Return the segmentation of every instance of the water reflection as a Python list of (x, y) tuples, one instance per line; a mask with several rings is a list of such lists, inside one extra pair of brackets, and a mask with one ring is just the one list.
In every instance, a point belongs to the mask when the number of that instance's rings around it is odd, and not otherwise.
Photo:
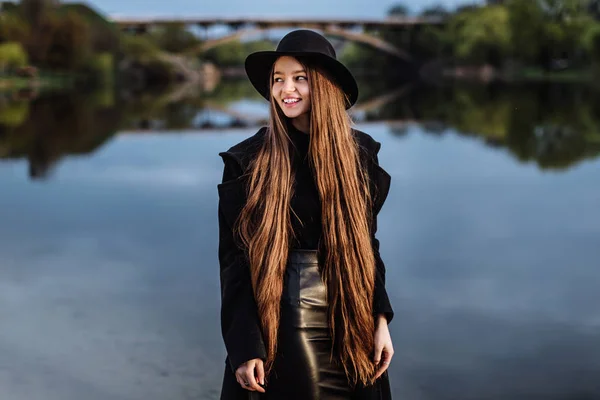
[[(533, 162), (543, 169), (566, 169), (588, 159), (595, 159), (600, 152), (600, 92), (590, 87), (570, 84), (516, 84), (507, 86), (453, 85), (432, 87), (422, 83), (407, 83), (395, 88), (386, 88), (383, 81), (361, 83), (363, 92), (352, 114), (357, 122), (386, 121), (399, 136), (405, 134), (407, 124), (419, 124), (428, 134), (441, 135), (450, 132), (457, 132), (491, 147), (507, 149), (518, 162)], [(225, 82), (210, 93), (200, 93), (199, 88), (178, 87), (159, 93), (138, 93), (116, 94), (110, 91), (85, 95), (75, 93), (40, 97), (32, 101), (0, 99), (0, 158), (28, 158), (30, 167), (30, 176), (34, 179), (44, 178), (53, 164), (66, 155), (94, 152), (119, 130), (151, 131), (194, 131), (211, 129), (255, 127), (267, 123), (267, 105), (246, 80)]]
[[(241, 93), (230, 98), (167, 93), (130, 96), (59, 96), (39, 98), (30, 103), (5, 102), (0, 113), (1, 132), (0, 195), (0, 318), (0, 388), (9, 400), (217, 399), (225, 356), (218, 325), (219, 301), (217, 249), (216, 187), (223, 168), (217, 153), (255, 132), (255, 127), (230, 128), (235, 115), (264, 116), (262, 99), (246, 98), (245, 90), (230, 88), (227, 93)], [(364, 104), (377, 103), (377, 108), (361, 110), (359, 126), (383, 143), (379, 161), (393, 176), (392, 190), (381, 214), (378, 233), (388, 270), (387, 285), (397, 316), (391, 327), (397, 353), (390, 370), (395, 397), (420, 400), (539, 399), (588, 400), (600, 398), (600, 342), (596, 339), (600, 323), (598, 310), (600, 213), (598, 142), (593, 92), (577, 87), (578, 93), (548, 92), (548, 88), (431, 88), (415, 86), (382, 100), (383, 90), (365, 94)], [(31, 184), (25, 176), (28, 168), (35, 178), (47, 177), (47, 185)], [(199, 134), (178, 135), (191, 128), (201, 129)], [(558, 168), (560, 173), (546, 173), (546, 168)], [(570, 101), (559, 108), (560, 96)]]

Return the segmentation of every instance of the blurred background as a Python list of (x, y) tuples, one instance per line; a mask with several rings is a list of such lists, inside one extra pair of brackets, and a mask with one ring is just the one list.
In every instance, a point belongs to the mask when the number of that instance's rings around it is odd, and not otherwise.
[(600, 400), (600, 294), (600, 0), (395, 1), (391, 0), (351, 1), (133, 1), (97, 0), (81, 3), (50, 0), (0, 2), (0, 398), (4, 400), (110, 400), (218, 399), (226, 355), (220, 334), (217, 244), (217, 190), (224, 165), (217, 154), (256, 132), (268, 117), (267, 104), (248, 83), (242, 64), (248, 52), (274, 49), (283, 35), (300, 27), (325, 33), (359, 81), (360, 98), (350, 111), (357, 126), (382, 143), (379, 162), (392, 176), (392, 188), (380, 216), (378, 235), (387, 269), (387, 287), (397, 315), (390, 326), (396, 353), (389, 371), (395, 398), (412, 400), (529, 399)]

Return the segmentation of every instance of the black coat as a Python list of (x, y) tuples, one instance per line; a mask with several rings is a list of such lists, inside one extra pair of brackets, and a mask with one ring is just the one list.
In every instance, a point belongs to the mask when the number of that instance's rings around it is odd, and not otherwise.
[[(235, 378), (234, 372), (242, 363), (255, 358), (266, 360), (266, 351), (262, 337), (255, 299), (252, 290), (247, 256), (239, 242), (233, 234), (232, 228), (247, 198), (248, 175), (243, 174), (248, 171), (250, 162), (259, 150), (267, 129), (262, 127), (256, 134), (231, 147), (228, 151), (219, 153), (226, 165), (233, 165), (236, 172), (233, 180), (231, 171), (224, 171), (224, 181), (217, 186), (219, 197), (218, 215), (219, 221), (219, 252), (221, 295), (221, 327), (227, 354), (221, 399), (248, 399), (248, 391), (240, 387)], [(362, 164), (368, 171), (373, 202), (372, 240), (376, 261), (376, 276), (373, 308), (374, 314), (384, 313), (389, 323), (393, 317), (393, 311), (385, 287), (385, 266), (379, 254), (379, 242), (375, 237), (377, 226), (377, 215), (381, 209), (389, 192), (391, 177), (379, 164), (377, 154), (382, 145), (364, 132), (352, 130), (361, 148), (360, 156)], [(360, 389), (358, 399), (391, 399), (387, 371), (374, 386)]]

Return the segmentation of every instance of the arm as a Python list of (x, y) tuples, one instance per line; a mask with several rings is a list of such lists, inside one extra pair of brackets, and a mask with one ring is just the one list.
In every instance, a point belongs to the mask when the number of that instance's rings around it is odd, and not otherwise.
[[(379, 251), (380, 243), (376, 237), (377, 227), (377, 214), (379, 210), (378, 208), (374, 213), (372, 223), (371, 236), (372, 243), (376, 264), (376, 271), (374, 295), (373, 312), (377, 317), (384, 316), (389, 324), (393, 318), (394, 314), (387, 292), (385, 285), (386, 279), (386, 268)], [(377, 155), (380, 145), (378, 144), (373, 158), (375, 165), (379, 166), (379, 163)], [(386, 188), (385, 196), (387, 196), (387, 190), (390, 188)], [(379, 318), (377, 318), (377, 322), (379, 322)]]
[(373, 248), (376, 264), (376, 272), (374, 294), (374, 301), (373, 312), (375, 316), (374, 351), (374, 361), (377, 366), (375, 377), (377, 379), (383, 375), (387, 370), (394, 355), (394, 350), (388, 326), (394, 315), (385, 286), (385, 280), (386, 270), (385, 265), (379, 253), (379, 241), (376, 237), (377, 225), (377, 216), (388, 194), (391, 181), (389, 174), (380, 167), (378, 160), (377, 153), (380, 147), (380, 143), (376, 143), (373, 159), (374, 163), (373, 168), (376, 170), (374, 174), (377, 188), (377, 205), (373, 208), (372, 231), (372, 238)]
[[(386, 275), (386, 268), (379, 252), (379, 241), (375, 236), (374, 230), (373, 232), (372, 241), (376, 264), (376, 271), (374, 295), (373, 313), (378, 316), (383, 315), (386, 319), (388, 324), (393, 318), (394, 314), (387, 292), (385, 285)], [(373, 223), (374, 227), (373, 229), (376, 230), (376, 216)]]
[[(219, 222), (219, 252), (221, 295), (221, 329), (231, 368), (234, 373), (239, 366), (249, 360), (257, 358), (266, 359), (266, 352), (262, 337), (256, 303), (253, 294), (248, 263), (244, 251), (238, 244), (232, 229), (224, 215), (230, 209), (226, 205), (235, 200), (227, 196), (236, 194), (223, 187), (219, 187), (219, 196), (218, 218)], [(234, 160), (224, 157), (225, 164), (222, 183), (237, 179), (242, 173), (241, 169)], [(228, 183), (228, 185), (235, 185), (238, 183)]]

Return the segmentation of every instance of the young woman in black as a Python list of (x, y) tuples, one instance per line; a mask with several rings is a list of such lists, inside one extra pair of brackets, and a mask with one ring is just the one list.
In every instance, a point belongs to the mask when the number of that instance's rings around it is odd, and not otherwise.
[(324, 37), (310, 30), (298, 30), (285, 35), (275, 51), (252, 53), (245, 61), (246, 72), (252, 84), (270, 103), (270, 122), (253, 135), (220, 154), (224, 162), (223, 180), (219, 186), (219, 254), (222, 304), (221, 323), (227, 355), (221, 399), (246, 399), (251, 395), (259, 398), (283, 400), (391, 399), (387, 368), (393, 356), (393, 347), (388, 328), (393, 312), (385, 287), (385, 266), (379, 254), (379, 242), (376, 238), (377, 216), (388, 194), (391, 177), (379, 164), (377, 154), (381, 145), (366, 133), (353, 129), (347, 111), (357, 100), (358, 90), (354, 77), (336, 58), (334, 49)]

